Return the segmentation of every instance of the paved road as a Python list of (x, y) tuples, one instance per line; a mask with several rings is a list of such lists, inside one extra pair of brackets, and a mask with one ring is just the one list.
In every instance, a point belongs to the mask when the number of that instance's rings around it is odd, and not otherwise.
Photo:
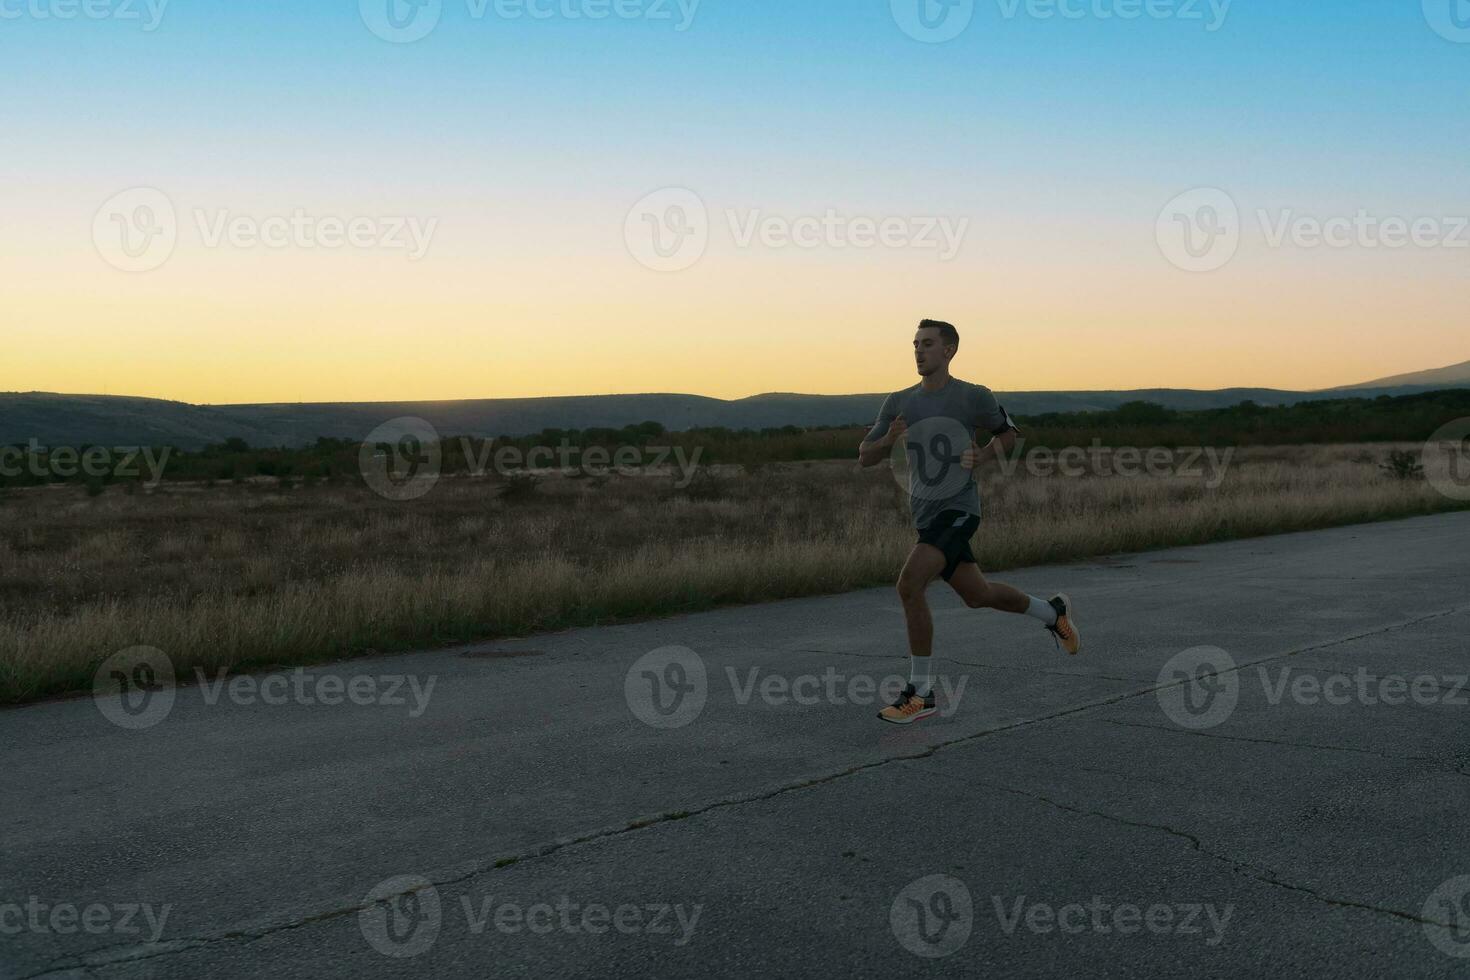
[[(0, 975), (121, 977), (1170, 976), (1470, 976), (1470, 793), (1470, 655), (1470, 513), (1144, 554), (1010, 573), (1005, 578), (1031, 591), (1070, 590), (1088, 643), (1083, 657), (1065, 658), (1033, 621), (973, 610), (934, 590), (947, 717), (908, 730), (879, 725), (870, 688), (903, 668), (903, 631), (896, 597), (885, 589), (549, 635), (459, 650), (352, 662), (233, 690), (196, 686), (129, 700), (128, 729), (107, 719), (124, 701), (82, 699), (0, 712)], [(322, 704), (353, 690), (363, 703)]]

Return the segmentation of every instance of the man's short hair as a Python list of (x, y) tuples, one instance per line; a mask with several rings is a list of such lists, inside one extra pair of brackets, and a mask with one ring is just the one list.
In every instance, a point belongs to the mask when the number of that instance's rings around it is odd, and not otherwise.
[(933, 328), (938, 330), (943, 343), (958, 348), (960, 339), (957, 329), (948, 322), (931, 319), (923, 319), (919, 325), (919, 329)]

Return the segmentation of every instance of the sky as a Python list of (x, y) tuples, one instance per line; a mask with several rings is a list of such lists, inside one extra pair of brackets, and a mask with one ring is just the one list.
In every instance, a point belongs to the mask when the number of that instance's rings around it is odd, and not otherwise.
[(0, 390), (127, 394), (203, 403), (409, 400), (678, 391), (730, 398), (771, 391), (838, 393), (892, 390), (912, 383), (911, 334), (922, 316), (953, 321), (963, 337), (953, 373), (999, 390), (1260, 386), (1316, 389), (1470, 359), (1466, 314), (1470, 269), (1470, 0), (1237, 0), (269, 0), (0, 0), (0, 56), (16, 84), (0, 109)]

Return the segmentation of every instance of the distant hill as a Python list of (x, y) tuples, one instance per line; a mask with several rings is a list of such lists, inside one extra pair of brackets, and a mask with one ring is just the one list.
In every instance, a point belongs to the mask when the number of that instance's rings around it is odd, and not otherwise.
[(1342, 391), (1350, 391), (1360, 389), (1399, 386), (1457, 387), (1470, 386), (1470, 361), (1440, 368), (1392, 376), (1354, 385), (1345, 386), (1333, 390)]
[[(145, 398), (29, 392), (0, 394), (0, 445), (24, 443), (32, 439), (43, 445), (172, 445), (189, 450), (237, 436), (253, 446), (299, 446), (323, 436), (359, 441), (384, 421), (405, 415), (426, 418), (445, 436), (525, 435), (553, 428), (621, 427), (652, 420), (671, 430), (720, 426), (735, 429), (799, 426), (835, 426), (871, 422), (886, 394), (820, 395), (769, 393), (732, 401), (678, 393), (419, 402), (252, 404), (208, 406)], [(1259, 388), (1235, 388), (1211, 391), (1185, 389), (1061, 392), (997, 392), (1002, 404), (1015, 415), (1106, 410), (1130, 401), (1149, 401), (1177, 409), (1223, 408), (1249, 400), (1266, 406), (1340, 397), (1349, 389), (1353, 397), (1410, 394), (1439, 387), (1470, 386), (1469, 380), (1451, 384), (1405, 385), (1299, 392)]]
[(207, 406), (147, 398), (34, 392), (30, 393), (0, 393), (0, 444), (26, 443), (33, 438), (42, 445), (172, 445), (183, 448), (191, 448), (237, 436), (254, 445), (275, 445), (277, 434), (244, 416)]

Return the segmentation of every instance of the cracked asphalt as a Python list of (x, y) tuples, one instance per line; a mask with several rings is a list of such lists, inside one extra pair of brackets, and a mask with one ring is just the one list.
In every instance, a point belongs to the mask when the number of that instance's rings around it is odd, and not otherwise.
[[(1470, 694), (1470, 514), (1462, 513), (1020, 570), (997, 576), (1033, 593), (1070, 592), (1086, 645), (1069, 659), (1032, 620), (965, 608), (939, 585), (931, 591), (944, 716), (908, 729), (880, 725), (874, 688), (907, 670), (902, 616), (892, 590), (879, 589), (311, 668), (296, 682), (229, 689), (184, 685), (154, 725), (122, 728), (89, 697), (1, 711), (0, 977), (319, 977), (1170, 976), (1470, 977)], [(379, 696), (407, 674), (429, 695), (332, 704), (329, 678), (371, 678)]]

